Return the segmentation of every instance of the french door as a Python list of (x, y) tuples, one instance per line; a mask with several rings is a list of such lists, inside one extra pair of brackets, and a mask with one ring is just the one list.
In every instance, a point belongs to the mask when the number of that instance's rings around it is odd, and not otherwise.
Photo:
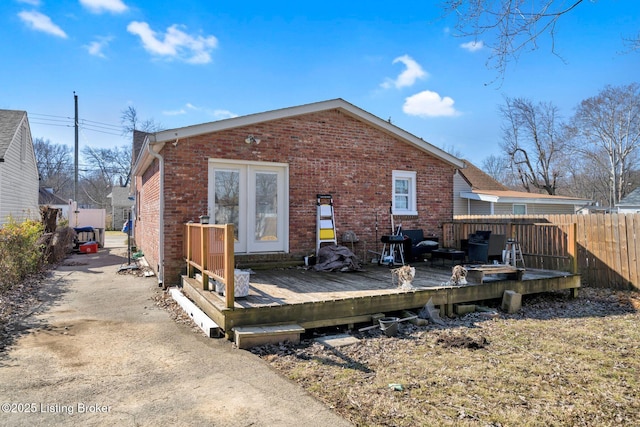
[(242, 163), (219, 160), (211, 160), (209, 164), (209, 208), (214, 223), (234, 223), (236, 253), (279, 252), (288, 252), (288, 165), (260, 162)]

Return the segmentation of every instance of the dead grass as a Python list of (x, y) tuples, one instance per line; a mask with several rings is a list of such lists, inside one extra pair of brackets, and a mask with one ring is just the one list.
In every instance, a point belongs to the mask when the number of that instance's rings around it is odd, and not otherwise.
[(402, 322), (397, 337), (387, 337), (377, 330), (355, 334), (359, 339), (357, 344), (331, 349), (313, 340), (306, 340), (299, 346), (286, 345), (263, 347), (253, 350), (274, 367), (358, 426), (640, 426), (640, 316), (637, 311), (640, 301), (639, 293), (589, 289), (583, 289), (579, 298), (571, 301), (565, 294), (549, 294), (524, 298), (522, 311), (515, 315), (500, 314), (496, 319), (473, 313), (459, 319), (447, 319), (444, 327), (432, 325), (420, 327)]

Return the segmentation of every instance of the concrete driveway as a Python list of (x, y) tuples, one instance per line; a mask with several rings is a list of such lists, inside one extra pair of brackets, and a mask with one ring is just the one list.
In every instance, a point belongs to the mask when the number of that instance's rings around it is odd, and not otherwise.
[(0, 354), (0, 425), (23, 426), (80, 425), (156, 426), (163, 425), (206, 426), (346, 426), (350, 425), (293, 383), (282, 377), (250, 352), (236, 349), (228, 340), (208, 338), (171, 319), (167, 312), (155, 306), (152, 296), (159, 291), (155, 277), (147, 278), (118, 274), (119, 267), (126, 263), (126, 238), (120, 234), (107, 237), (105, 247), (96, 254), (75, 254), (50, 274), (44, 284), (41, 306), (23, 322), (23, 333), (6, 354)]

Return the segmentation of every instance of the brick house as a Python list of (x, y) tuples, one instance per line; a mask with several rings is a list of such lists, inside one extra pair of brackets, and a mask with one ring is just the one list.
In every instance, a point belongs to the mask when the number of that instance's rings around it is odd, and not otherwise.
[(380, 245), (376, 238), (390, 233), (390, 205), (393, 210), (396, 223), (402, 223), (404, 229), (421, 228), (425, 234), (441, 236), (441, 224), (453, 218), (453, 175), (463, 162), (419, 138), (341, 99), (325, 101), (148, 134), (133, 157), (137, 160), (133, 169), (135, 201), (134, 235), (137, 247), (143, 250), (150, 264), (157, 269), (160, 282), (167, 286), (178, 283), (183, 267), (183, 224), (189, 221), (198, 222), (201, 215), (209, 215), (212, 223), (234, 223), (236, 227), (235, 257), (261, 260), (296, 259), (314, 253), (316, 242), (316, 203), (318, 194), (332, 194), (334, 203), (337, 238), (347, 231), (353, 231), (358, 238), (356, 254), (364, 254)]

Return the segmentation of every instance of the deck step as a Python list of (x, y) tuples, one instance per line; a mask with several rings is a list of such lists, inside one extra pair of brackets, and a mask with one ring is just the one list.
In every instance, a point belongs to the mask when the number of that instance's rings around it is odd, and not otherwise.
[(295, 343), (300, 343), (300, 334), (304, 333), (305, 329), (299, 325), (295, 324), (284, 324), (286, 325), (262, 326), (241, 326), (233, 328), (236, 346), (241, 349), (246, 349), (257, 346), (267, 344), (276, 344), (280, 342), (289, 341)]

